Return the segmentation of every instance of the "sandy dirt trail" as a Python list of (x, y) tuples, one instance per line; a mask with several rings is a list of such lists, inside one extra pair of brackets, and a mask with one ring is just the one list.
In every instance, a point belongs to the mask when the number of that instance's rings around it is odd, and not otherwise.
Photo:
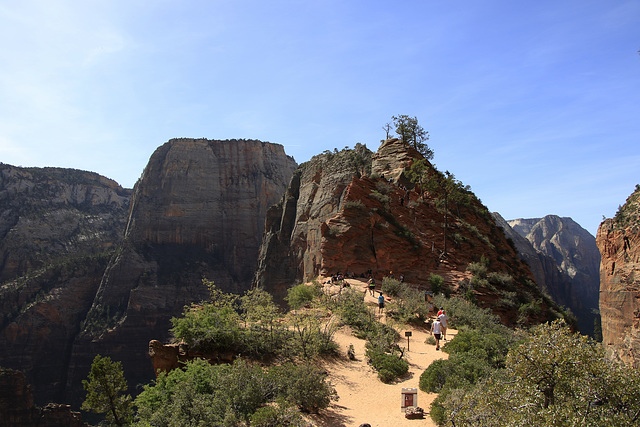
[[(377, 378), (377, 373), (367, 362), (365, 355), (365, 341), (354, 337), (348, 327), (343, 327), (335, 335), (334, 339), (337, 343), (342, 357), (334, 361), (323, 363), (338, 394), (339, 400), (335, 402), (319, 416), (314, 416), (313, 420), (319, 425), (331, 427), (336, 426), (359, 426), (365, 422), (374, 427), (401, 426), (437, 426), (428, 415), (431, 402), (438, 395), (431, 393), (426, 393), (419, 390), (419, 378), (423, 371), (435, 360), (449, 358), (445, 352), (435, 350), (435, 346), (424, 342), (430, 335), (428, 329), (405, 329), (399, 331), (401, 338), (399, 345), (405, 349), (404, 357), (409, 363), (409, 374), (392, 384), (384, 384)], [(418, 406), (424, 409), (425, 413), (424, 419), (411, 420), (406, 418), (401, 410), (402, 388), (418, 388)], [(367, 293), (364, 297), (367, 304), (376, 304), (377, 299), (369, 295), (365, 282), (349, 279), (351, 286)], [(354, 345), (356, 361), (349, 360), (346, 355), (349, 345)], [(446, 332), (448, 340), (454, 337), (457, 331), (451, 330)], [(407, 352), (407, 341), (404, 332), (409, 330), (413, 333), (409, 339)]]

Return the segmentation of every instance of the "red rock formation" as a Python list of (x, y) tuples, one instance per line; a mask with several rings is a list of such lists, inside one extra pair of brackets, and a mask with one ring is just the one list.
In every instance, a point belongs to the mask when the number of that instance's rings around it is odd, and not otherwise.
[(235, 356), (232, 352), (220, 353), (207, 353), (207, 354), (190, 351), (187, 345), (182, 343), (178, 344), (163, 344), (157, 340), (151, 340), (149, 343), (149, 349), (148, 354), (151, 359), (154, 371), (157, 375), (161, 372), (169, 372), (174, 369), (181, 367), (186, 362), (198, 358), (208, 360), (211, 364), (229, 363), (233, 362)]
[[(430, 273), (440, 274), (455, 290), (462, 279), (470, 277), (465, 267), (483, 257), (489, 260), (491, 271), (508, 272), (519, 283), (540, 298), (529, 269), (519, 261), (515, 252), (484, 206), (472, 197), (469, 206), (449, 206), (457, 215), (451, 215), (448, 230), (448, 249), (445, 257), (442, 252), (444, 247), (443, 215), (432, 195), (424, 199), (416, 192), (403, 187), (403, 172), (419, 154), (399, 140), (389, 140), (373, 155), (372, 176), (361, 176), (353, 167), (352, 152), (325, 153), (300, 166), (280, 204), (269, 211), (255, 282), (273, 293), (276, 299), (282, 300), (288, 287), (321, 275), (326, 276), (340, 272), (361, 275), (371, 270), (378, 281), (393, 271), (395, 275), (404, 275), (406, 281), (426, 289)], [(474, 292), (480, 303), (489, 306), (501, 298), (494, 290), (478, 288)], [(517, 309), (495, 306), (495, 310), (506, 323), (516, 323)], [(544, 302), (539, 321), (545, 318), (548, 308)], [(532, 285), (524, 284), (528, 279)]]
[(640, 189), (637, 188), (614, 219), (607, 219), (599, 227), (596, 239), (601, 255), (600, 280), (600, 306), (603, 340), (609, 355), (613, 358), (624, 361), (636, 369), (640, 368)]

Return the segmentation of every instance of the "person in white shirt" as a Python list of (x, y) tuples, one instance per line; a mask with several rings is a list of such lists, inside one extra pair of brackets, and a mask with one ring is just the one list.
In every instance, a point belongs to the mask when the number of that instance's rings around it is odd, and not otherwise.
[(442, 328), (441, 322), (437, 319), (432, 323), (431, 328), (431, 333), (434, 337), (436, 341), (436, 350), (440, 350), (440, 346), (439, 344), (441, 336)]
[(445, 341), (447, 340), (446, 335), (448, 318), (443, 309), (442, 312), (438, 317), (439, 322), (440, 320), (442, 331), (442, 336)]

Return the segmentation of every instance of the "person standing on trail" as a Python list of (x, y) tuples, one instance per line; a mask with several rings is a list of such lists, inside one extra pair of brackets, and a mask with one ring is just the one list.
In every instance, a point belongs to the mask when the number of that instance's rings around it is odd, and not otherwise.
[(374, 277), (371, 277), (368, 282), (368, 286), (369, 290), (371, 296), (375, 296), (375, 292), (374, 294), (375, 288), (375, 282), (373, 278)]
[(432, 323), (431, 328), (431, 333), (434, 337), (436, 341), (436, 350), (440, 350), (440, 340), (441, 336), (442, 328), (441, 322), (437, 319)]
[(379, 313), (383, 313), (382, 312), (384, 308), (384, 301), (385, 303), (384, 297), (381, 291), (378, 298)]
[(444, 308), (439, 316), (438, 314), (438, 320), (440, 321), (441, 325), (443, 339), (446, 341), (448, 339), (446, 338), (447, 324), (448, 318), (444, 310)]

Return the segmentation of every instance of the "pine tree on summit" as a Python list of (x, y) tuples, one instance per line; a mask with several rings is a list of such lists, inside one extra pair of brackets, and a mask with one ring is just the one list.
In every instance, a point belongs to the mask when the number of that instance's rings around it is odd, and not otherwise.
[(429, 138), (428, 131), (425, 131), (423, 127), (419, 125), (417, 117), (411, 117), (407, 115), (401, 115), (397, 116), (392, 116), (393, 124), (395, 127), (395, 132), (400, 136), (403, 141), (413, 147), (419, 152), (428, 160), (434, 159), (434, 151), (425, 143)]

